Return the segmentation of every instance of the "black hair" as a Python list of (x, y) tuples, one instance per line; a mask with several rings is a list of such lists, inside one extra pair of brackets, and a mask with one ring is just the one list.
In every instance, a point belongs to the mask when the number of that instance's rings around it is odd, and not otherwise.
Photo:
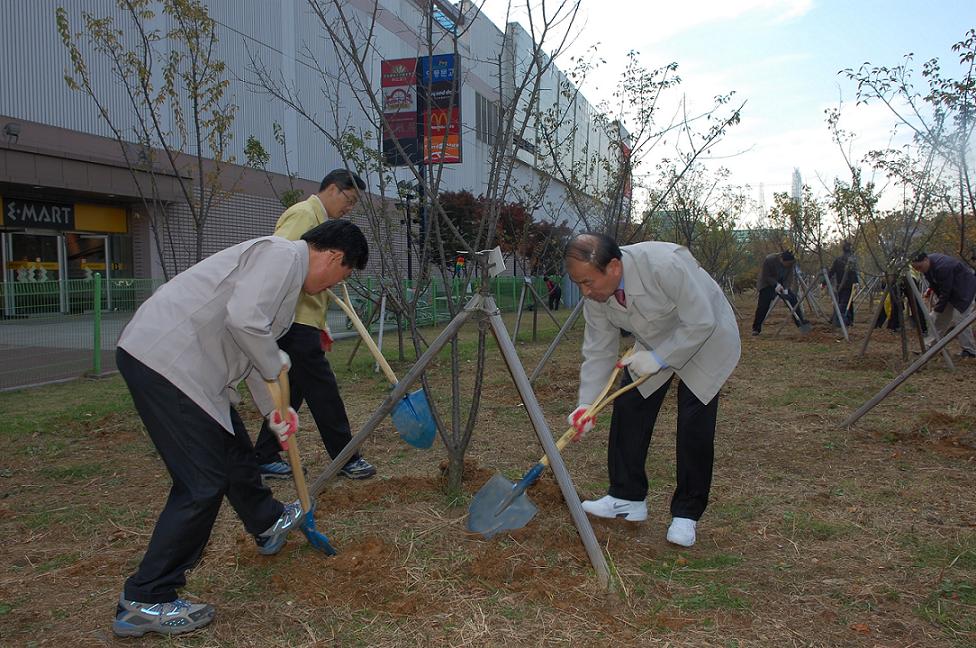
[(366, 185), (362, 178), (355, 173), (343, 168), (339, 168), (332, 171), (325, 176), (322, 181), (319, 188), (319, 192), (323, 191), (329, 186), (334, 184), (341, 190), (347, 190), (356, 187), (360, 191), (366, 191)]
[(795, 261), (795, 257), (792, 251), (787, 250), (782, 252), (780, 256), (782, 261), (785, 262)]
[(923, 261), (929, 257), (925, 251), (920, 251), (912, 257), (911, 262), (914, 263), (919, 263)]
[(367, 240), (360, 228), (348, 220), (337, 219), (327, 221), (305, 232), (300, 238), (308, 243), (310, 247), (318, 251), (334, 250), (344, 252), (343, 265), (360, 270), (365, 269), (369, 254)]
[(591, 264), (603, 273), (611, 260), (623, 258), (620, 248), (614, 239), (602, 233), (589, 232), (576, 235), (568, 244), (565, 253), (565, 257)]
[(853, 247), (850, 241), (844, 241), (842, 245), (842, 250), (844, 253), (848, 253), (852, 252), (853, 248)]

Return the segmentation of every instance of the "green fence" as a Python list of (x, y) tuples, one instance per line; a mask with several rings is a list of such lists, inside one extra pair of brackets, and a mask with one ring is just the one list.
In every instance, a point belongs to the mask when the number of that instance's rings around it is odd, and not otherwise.
[(97, 374), (114, 369), (114, 350), (119, 335), (133, 313), (162, 281), (139, 279), (119, 279), (103, 280), (97, 273), (93, 279), (60, 281), (0, 283), (0, 390), (69, 379), (88, 374)]
[[(24, 282), (0, 283), (0, 391), (114, 371), (114, 350), (120, 333), (140, 304), (161, 284), (160, 280), (136, 279), (101, 279), (97, 273), (93, 279), (28, 283)], [(403, 290), (409, 299), (417, 298), (418, 325), (433, 326), (445, 323), (451, 318), (451, 303), (458, 311), (479, 288), (478, 281), (458, 279), (446, 282), (437, 278), (425, 285), (418, 297), (416, 282), (404, 281)], [(375, 334), (379, 328), (377, 311), (383, 290), (396, 293), (395, 286), (374, 276), (351, 282), (350, 295), (363, 322), (372, 322), (371, 329)], [(525, 277), (496, 277), (489, 280), (492, 294), (503, 313), (517, 310), (525, 281)], [(334, 304), (327, 315), (333, 333), (352, 332), (352, 327), (344, 313)], [(544, 278), (529, 279), (541, 299), (547, 298)], [(391, 313), (386, 322), (386, 330), (396, 329), (396, 319)], [(531, 306), (531, 293), (526, 294), (525, 309)]]
[[(480, 288), (480, 281), (456, 279), (446, 282), (436, 277), (426, 285), (419, 297), (415, 294), (417, 281), (404, 280), (401, 290), (389, 281), (381, 281), (373, 276), (350, 281), (350, 295), (357, 313), (364, 323), (372, 322), (369, 328), (374, 334), (379, 328), (378, 313), (382, 292), (405, 295), (408, 300), (416, 299), (418, 326), (431, 326), (451, 320), (451, 301), (456, 313)], [(526, 277), (501, 276), (489, 279), (490, 290), (501, 312), (516, 312)], [(352, 326), (339, 307), (332, 305), (328, 315), (328, 322), (333, 331), (351, 330)], [(547, 293), (544, 277), (530, 277), (530, 282), (541, 299), (546, 299)], [(395, 326), (394, 315), (388, 314), (386, 325), (387, 330)], [(524, 308), (530, 308), (533, 298), (531, 293), (526, 293)]]

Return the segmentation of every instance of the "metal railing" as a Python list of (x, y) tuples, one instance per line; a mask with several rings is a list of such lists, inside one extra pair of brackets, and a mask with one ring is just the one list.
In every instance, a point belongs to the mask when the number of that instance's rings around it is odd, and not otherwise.
[[(115, 370), (115, 348), (119, 335), (136, 310), (163, 281), (148, 279), (104, 279), (97, 273), (92, 278), (62, 281), (0, 283), (0, 391), (72, 379), (87, 375), (100, 375)], [(450, 300), (459, 308), (478, 290), (478, 282), (459, 278), (446, 283), (438, 278), (426, 285), (417, 299), (418, 325), (435, 326), (451, 319)], [(350, 294), (357, 312), (374, 334), (379, 330), (378, 312), (382, 291), (392, 291), (395, 287), (375, 277), (365, 277), (351, 283)], [(525, 277), (495, 277), (490, 280), (492, 294), (503, 313), (517, 310), (525, 281)], [(335, 337), (355, 335), (346, 315), (333, 304), (326, 316)], [(539, 277), (530, 279), (540, 298), (546, 299), (545, 279)], [(396, 330), (397, 322), (389, 304), (385, 330)], [(415, 297), (416, 283), (406, 281), (402, 292), (410, 298)], [(524, 308), (529, 308), (531, 300), (527, 295)]]
[(147, 279), (119, 279), (103, 280), (98, 273), (91, 279), (36, 282), (0, 282), (0, 391), (75, 378), (85, 375), (98, 375), (114, 369), (114, 349), (120, 333), (139, 305), (149, 297), (162, 281)]

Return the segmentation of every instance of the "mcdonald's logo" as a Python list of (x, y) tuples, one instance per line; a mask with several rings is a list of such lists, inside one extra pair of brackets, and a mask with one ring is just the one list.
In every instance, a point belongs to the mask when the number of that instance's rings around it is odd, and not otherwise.
[(427, 126), (429, 135), (433, 137), (441, 137), (445, 135), (458, 135), (460, 131), (460, 110), (456, 107), (450, 111), (442, 109), (435, 109), (429, 110), (425, 116), (425, 123)]

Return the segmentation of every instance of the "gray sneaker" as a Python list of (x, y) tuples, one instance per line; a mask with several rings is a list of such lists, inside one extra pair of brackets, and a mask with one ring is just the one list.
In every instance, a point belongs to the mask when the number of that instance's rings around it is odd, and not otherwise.
[(340, 470), (341, 475), (351, 479), (366, 479), (375, 475), (377, 471), (375, 467), (360, 456), (346, 463)]
[(258, 548), (258, 552), (262, 555), (273, 555), (279, 552), (284, 545), (288, 533), (300, 524), (304, 517), (304, 513), (300, 501), (296, 501), (285, 505), (284, 510), (276, 522), (268, 529), (255, 537)]
[(121, 637), (140, 637), (150, 632), (162, 634), (180, 634), (194, 631), (207, 625), (213, 620), (215, 609), (208, 604), (192, 603), (180, 598), (173, 601), (164, 603), (143, 603), (124, 599), (124, 593), (120, 598), (112, 628), (115, 635)]

